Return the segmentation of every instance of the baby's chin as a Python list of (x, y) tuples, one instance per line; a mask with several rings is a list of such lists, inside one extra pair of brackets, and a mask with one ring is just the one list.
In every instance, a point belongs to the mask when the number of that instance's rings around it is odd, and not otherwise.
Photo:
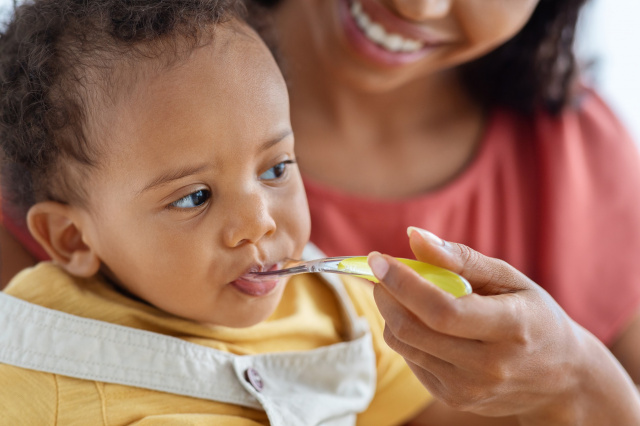
[(248, 328), (259, 324), (269, 319), (276, 311), (282, 299), (283, 293), (289, 279), (283, 279), (274, 292), (263, 298), (252, 300), (247, 303), (242, 303), (237, 305), (237, 309), (232, 309), (232, 313), (225, 315), (215, 315), (215, 318), (211, 318), (203, 321), (196, 321), (209, 326), (217, 327), (240, 328)]
[(249, 328), (257, 325), (267, 320), (275, 312), (275, 308), (266, 312), (261, 315), (255, 313), (250, 316), (244, 316), (241, 318), (228, 318), (223, 320), (219, 320), (200, 322), (204, 325), (210, 327), (221, 327), (242, 329), (243, 328)]

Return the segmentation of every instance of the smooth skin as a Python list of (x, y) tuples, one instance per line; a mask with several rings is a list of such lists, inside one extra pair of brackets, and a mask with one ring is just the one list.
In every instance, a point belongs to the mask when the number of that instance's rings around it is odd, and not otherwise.
[[(545, 291), (505, 262), (484, 256), (463, 245), (443, 241), (425, 230), (410, 228), (410, 243), (417, 259), (455, 271), (468, 279), (474, 290), (473, 294), (457, 299), (426, 281), (393, 258), (375, 252), (369, 255), (369, 264), (382, 284), (374, 287), (374, 296), (386, 323), (384, 336), (387, 343), (404, 357), (418, 378), (440, 402), (461, 411), (488, 416), (516, 416), (499, 420), (505, 424), (536, 425), (632, 425), (640, 423), (640, 395), (624, 369), (600, 341), (568, 317), (558, 304)], [(447, 410), (441, 406), (429, 408), (411, 424), (456, 424), (464, 419), (465, 424), (483, 424), (484, 420), (462, 415), (454, 421), (446, 414)], [(440, 416), (437, 423), (432, 415), (434, 411)]]
[(117, 102), (98, 102), (100, 121), (91, 121), (89, 127), (100, 153), (100, 165), (88, 171), (82, 184), (88, 199), (70, 204), (47, 201), (32, 206), (27, 217), (30, 230), (53, 259), (74, 275), (88, 278), (101, 270), (127, 292), (167, 312), (199, 323), (236, 327), (252, 326), (268, 318), (278, 306), (288, 279), (252, 285), (241, 279), (246, 272), (275, 267), (288, 258), (299, 258), (309, 237), (310, 222), (304, 189), (295, 162), (293, 134), (290, 127), (287, 88), (278, 67), (260, 37), (244, 24), (233, 21), (217, 26), (212, 43), (192, 50), (187, 58), (168, 68), (151, 60), (136, 62), (132, 69), (119, 70), (121, 76), (135, 75), (135, 83), (120, 82), (128, 91), (110, 96)]

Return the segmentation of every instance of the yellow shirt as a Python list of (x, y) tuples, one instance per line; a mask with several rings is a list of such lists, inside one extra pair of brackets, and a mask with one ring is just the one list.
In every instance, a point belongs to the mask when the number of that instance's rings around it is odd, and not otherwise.
[[(266, 321), (255, 326), (242, 329), (203, 325), (179, 318), (122, 295), (100, 279), (82, 280), (71, 277), (51, 263), (43, 263), (19, 274), (6, 289), (6, 293), (38, 305), (79, 316), (163, 334), (215, 349), (241, 355), (288, 351), (304, 351), (341, 342), (345, 327), (336, 297), (331, 289), (318, 278), (311, 275), (299, 276), (292, 278), (275, 313)], [(266, 414), (262, 411), (229, 404), (121, 385), (77, 379), (0, 364), (0, 424), (103, 424), (108, 425), (131, 424), (210, 424), (233, 425), (268, 424)], [(377, 368), (377, 386), (374, 398), (367, 410), (358, 415), (358, 424), (373, 425), (399, 424), (409, 419), (427, 404), (430, 397), (411, 372), (401, 357), (387, 347), (382, 338), (383, 322), (373, 301), (370, 284), (356, 279), (345, 279), (345, 287), (357, 313), (366, 319), (371, 329)]]

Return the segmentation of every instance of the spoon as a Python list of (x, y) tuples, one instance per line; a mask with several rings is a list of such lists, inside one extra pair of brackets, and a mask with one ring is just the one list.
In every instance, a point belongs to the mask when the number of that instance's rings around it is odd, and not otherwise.
[[(251, 280), (259, 281), (264, 280), (271, 280), (275, 277), (281, 277), (306, 273), (322, 272), (352, 275), (366, 279), (375, 283), (379, 282), (372, 272), (367, 262), (367, 256), (353, 256), (349, 257), (335, 257), (306, 261), (293, 260), (289, 263), (287, 268), (269, 271), (248, 273), (245, 277)], [(472, 293), (471, 287), (466, 279), (446, 269), (415, 260), (400, 258), (396, 258), (401, 262), (417, 272), (420, 276), (444, 290), (457, 297)]]

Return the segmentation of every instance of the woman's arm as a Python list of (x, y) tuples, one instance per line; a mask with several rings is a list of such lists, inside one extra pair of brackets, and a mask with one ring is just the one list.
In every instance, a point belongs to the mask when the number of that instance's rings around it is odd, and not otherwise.
[[(450, 269), (466, 277), (474, 287), (474, 294), (457, 299), (430, 284), (392, 258), (373, 254), (369, 263), (381, 282), (374, 290), (376, 302), (386, 322), (385, 341), (404, 357), (418, 378), (435, 397), (453, 409), (491, 417), (515, 415), (522, 425), (599, 425), (603, 424), (640, 425), (640, 395), (629, 376), (608, 349), (595, 337), (572, 320), (546, 292), (518, 271), (501, 261), (485, 257), (465, 246), (442, 241), (428, 233), (412, 232), (411, 245), (418, 259)], [(440, 423), (426, 417), (427, 424), (446, 424), (447, 414)], [(485, 424), (470, 417), (467, 424)]]
[(25, 268), (35, 264), (36, 260), (4, 227), (0, 225), (0, 290), (6, 286), (16, 273)]

